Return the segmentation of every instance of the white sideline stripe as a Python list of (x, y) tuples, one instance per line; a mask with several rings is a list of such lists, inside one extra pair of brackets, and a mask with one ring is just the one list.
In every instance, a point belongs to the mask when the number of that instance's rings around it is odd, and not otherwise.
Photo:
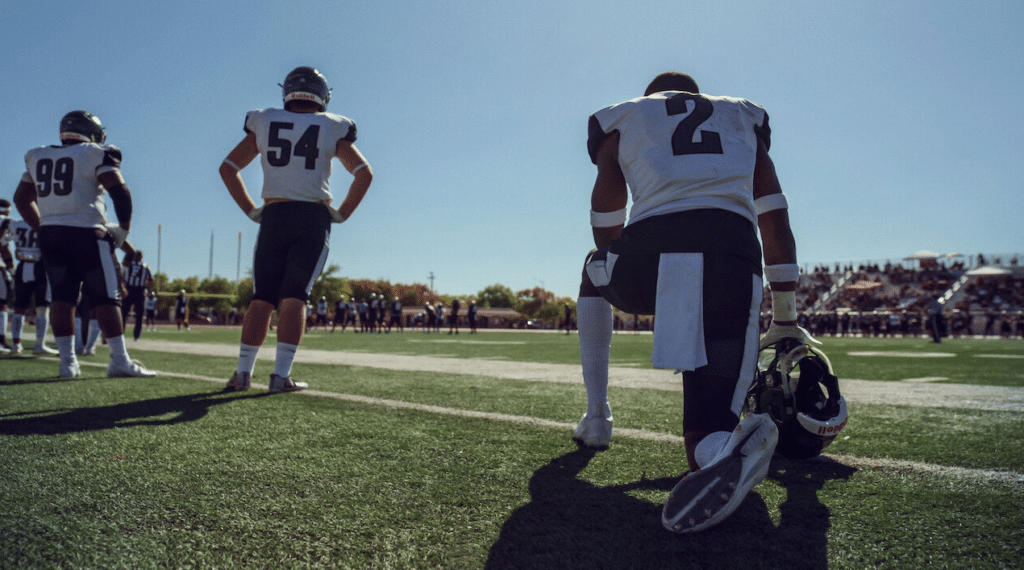
[(920, 462), (879, 458), (867, 458), (841, 454), (827, 454), (823, 457), (835, 460), (845, 465), (856, 467), (884, 469), (902, 471), (910, 471), (923, 472), (936, 475), (963, 478), (998, 483), (1003, 483), (1018, 487), (1024, 485), (1024, 473), (1013, 471), (1006, 471), (933, 465)]
[[(296, 362), (330, 365), (344, 365), (403, 371), (420, 371), (485, 376), (494, 378), (583, 385), (579, 364), (548, 364), (499, 360), (447, 358), (436, 356), (416, 356), (349, 351), (312, 350), (303, 348), (296, 355)], [(1024, 412), (1024, 388), (943, 383), (943, 384), (862, 380), (842, 378), (840, 384), (843, 395), (850, 403), (955, 408), (998, 411)], [(618, 366), (610, 368), (610, 388), (640, 388), (682, 392), (681, 379), (669, 371)], [(238, 346), (190, 342), (141, 340), (130, 343), (130, 349), (238, 358)], [(260, 350), (259, 360), (273, 361), (276, 353), (271, 349)]]
[[(306, 389), (298, 392), (307, 395), (374, 405), (381, 405), (401, 409), (407, 409), (439, 414), (498, 421), (566, 430), (570, 431), (575, 428), (575, 424), (524, 416), (468, 410), (386, 399)], [(636, 429), (616, 428), (616, 434), (635, 439), (682, 444), (685, 438), (672, 434), (665, 434)], [(159, 376), (165, 376), (206, 381), (225, 385), (226, 379), (193, 374), (163, 371), (149, 369)], [(79, 361), (81, 366), (98, 367), (106, 368), (106, 364)], [(269, 389), (267, 384), (251, 383), (252, 388)]]
[[(819, 461), (835, 461), (852, 467), (921, 472), (934, 475), (1006, 484), (1016, 487), (1024, 486), (1024, 473), (1004, 471), (943, 466), (911, 461), (860, 457), (842, 454), (824, 454)], [(327, 392), (307, 389), (297, 393), (306, 395), (372, 405), (379, 405), (400, 409), (406, 409), (431, 413), (527, 425), (562, 430), (569, 432), (574, 428), (575, 424), (524, 416), (467, 410), (387, 399)], [(614, 428), (614, 436), (682, 445), (685, 438), (676, 435), (623, 428)], [(165, 376), (206, 381), (221, 384), (226, 383), (225, 379), (192, 374), (161, 371), (154, 370), (158, 376)], [(82, 366), (97, 367), (107, 367), (104, 363), (80, 362)], [(268, 385), (252, 383), (252, 388), (267, 389)]]
[(935, 358), (954, 357), (957, 355), (953, 353), (927, 352), (909, 352), (887, 351), (860, 351), (858, 352), (848, 352), (848, 356), (865, 356), (876, 357), (880, 356), (891, 357), (922, 358)]

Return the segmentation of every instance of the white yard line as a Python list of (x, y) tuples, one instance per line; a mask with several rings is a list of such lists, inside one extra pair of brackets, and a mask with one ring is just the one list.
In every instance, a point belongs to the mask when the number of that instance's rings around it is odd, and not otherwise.
[[(475, 375), (507, 379), (574, 384), (583, 385), (579, 365), (548, 364), (484, 359), (467, 359), (356, 352), (299, 349), (296, 358), (297, 362), (348, 365), (392, 370), (421, 371)], [(846, 401), (859, 403), (1024, 412), (1024, 388), (951, 384), (933, 384), (926, 382), (885, 382), (840, 378), (840, 385)], [(642, 388), (682, 392), (681, 378), (670, 371), (621, 367), (611, 367), (610, 372), (610, 388)], [(238, 357), (238, 346), (217, 344), (153, 341), (143, 339), (129, 345), (130, 349), (188, 353), (212, 356)], [(271, 348), (260, 351), (260, 360), (273, 360), (275, 353)], [(225, 382), (232, 371), (226, 370)]]

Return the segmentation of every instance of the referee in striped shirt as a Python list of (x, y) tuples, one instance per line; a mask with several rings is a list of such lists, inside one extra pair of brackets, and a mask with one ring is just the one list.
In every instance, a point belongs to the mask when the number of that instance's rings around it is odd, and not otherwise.
[(133, 307), (136, 318), (134, 333), (134, 339), (138, 340), (141, 335), (144, 319), (144, 308), (147, 289), (154, 284), (153, 276), (148, 265), (142, 262), (143, 254), (142, 250), (135, 250), (134, 256), (129, 260), (125, 260), (125, 283), (127, 294), (122, 312), (124, 329), (127, 328), (128, 315)]

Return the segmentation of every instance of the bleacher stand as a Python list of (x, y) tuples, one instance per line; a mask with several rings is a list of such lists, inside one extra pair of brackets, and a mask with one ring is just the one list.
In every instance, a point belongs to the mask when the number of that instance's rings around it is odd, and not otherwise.
[[(906, 265), (902, 262), (820, 265), (802, 271), (797, 290), (798, 304), (801, 310), (800, 323), (814, 335), (824, 336), (927, 337), (930, 325), (929, 306), (935, 301), (941, 302), (943, 309), (938, 319), (943, 336), (963, 337), (1024, 338), (1024, 267), (1018, 265), (1019, 255), (1005, 256), (978, 255), (972, 269), (962, 259), (950, 260), (960, 254), (930, 260), (918, 259)], [(762, 330), (766, 329), (771, 311), (771, 296), (766, 284), (765, 300), (762, 306)], [(1002, 259), (1010, 259), (1008, 264), (1001, 264)]]

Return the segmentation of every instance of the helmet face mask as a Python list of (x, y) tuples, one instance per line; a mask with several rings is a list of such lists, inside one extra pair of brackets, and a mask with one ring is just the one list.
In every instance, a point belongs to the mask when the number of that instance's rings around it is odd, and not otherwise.
[(755, 381), (748, 392), (747, 410), (752, 413), (767, 413), (779, 427), (779, 439), (776, 452), (790, 459), (803, 459), (817, 456), (830, 444), (847, 423), (848, 415), (846, 403), (839, 390), (838, 382), (827, 356), (819, 350), (803, 344), (780, 343), (762, 352)]
[(60, 140), (73, 140), (83, 142), (91, 142), (101, 144), (105, 143), (105, 131), (99, 119), (94, 115), (85, 111), (78, 110), (67, 113), (61, 120), (60, 125)]
[(310, 101), (320, 105), (320, 112), (325, 112), (330, 98), (331, 90), (324, 75), (314, 68), (306, 66), (301, 66), (296, 68), (287, 75), (283, 84), (279, 84), (282, 88), (284, 105), (287, 110), (289, 101)]

